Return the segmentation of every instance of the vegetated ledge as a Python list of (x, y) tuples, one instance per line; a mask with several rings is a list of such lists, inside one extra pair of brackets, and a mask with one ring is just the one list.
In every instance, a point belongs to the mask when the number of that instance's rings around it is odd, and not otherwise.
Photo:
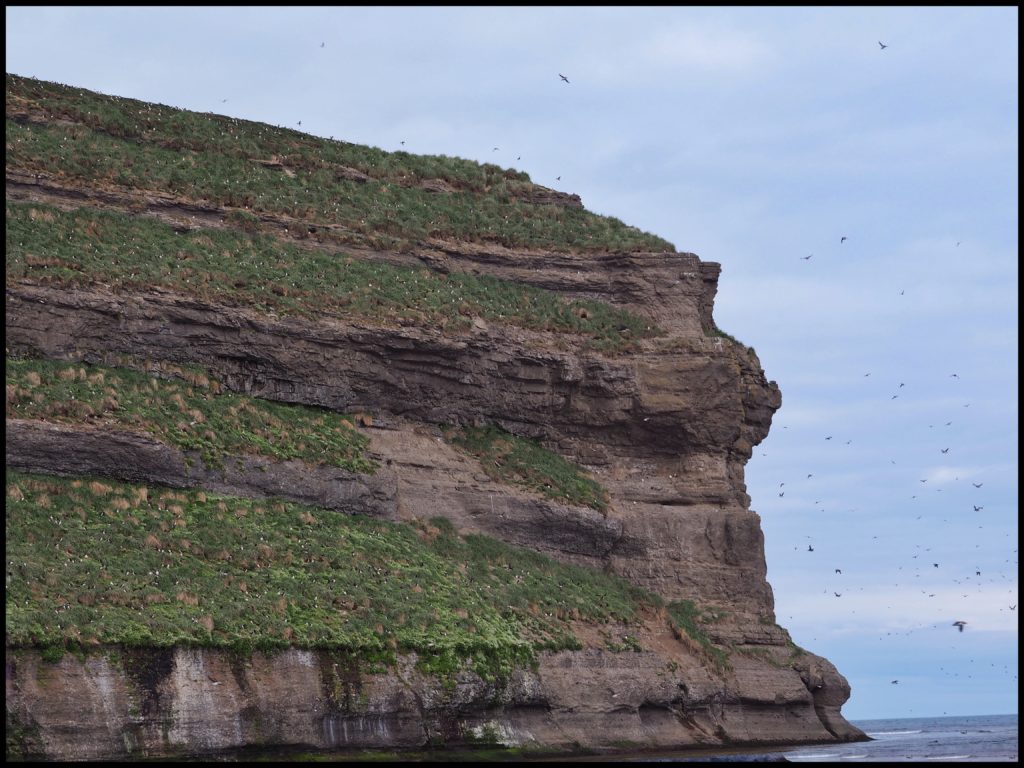
[(67, 475), (101, 475), (131, 482), (144, 482), (179, 488), (201, 488), (215, 492), (257, 498), (274, 496), (348, 513), (388, 518), (394, 517), (396, 504), (396, 480), (394, 474), (383, 470), (371, 475), (358, 473), (327, 465), (311, 465), (297, 460), (281, 461), (253, 455), (224, 456), (220, 467), (207, 466), (197, 451), (183, 451), (146, 435), (126, 430), (59, 424), (33, 420), (7, 419), (5, 441), (6, 465), (19, 470)]

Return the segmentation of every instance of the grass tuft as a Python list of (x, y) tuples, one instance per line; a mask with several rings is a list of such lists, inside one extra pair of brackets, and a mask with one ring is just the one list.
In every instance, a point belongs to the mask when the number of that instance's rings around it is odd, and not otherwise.
[(512, 435), (493, 425), (482, 427), (468, 427), (447, 430), (446, 440), (479, 459), (483, 471), (493, 479), (527, 487), (559, 502), (590, 507), (605, 513), (610, 499), (607, 491), (583, 469), (534, 441)]

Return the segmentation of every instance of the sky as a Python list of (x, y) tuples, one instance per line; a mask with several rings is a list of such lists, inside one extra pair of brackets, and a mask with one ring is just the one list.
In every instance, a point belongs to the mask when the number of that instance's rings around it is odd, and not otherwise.
[(1018, 487), (1018, 7), (542, 7), (76, 8), (6, 7), (7, 72), (198, 111), (212, 111), (396, 151), (461, 157), (526, 170), (534, 182), (581, 196), (587, 210), (621, 219), (722, 267), (714, 313), (718, 327), (755, 349), (767, 376), (782, 388), (782, 406), (746, 469), (747, 489), (761, 521), (778, 619), (799, 645), (832, 661), (853, 687), (843, 713), (849, 719), (1017, 713)]

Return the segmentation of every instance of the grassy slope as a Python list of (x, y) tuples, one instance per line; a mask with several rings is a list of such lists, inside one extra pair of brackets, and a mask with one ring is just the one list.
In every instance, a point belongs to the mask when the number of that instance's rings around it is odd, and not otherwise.
[(568, 301), (552, 292), (491, 277), (457, 273), (446, 275), (424, 268), (405, 267), (348, 258), (325, 251), (304, 249), (264, 236), (221, 230), (203, 230), (180, 233), (161, 221), (89, 208), (66, 211), (38, 203), (8, 203), (6, 209), (6, 272), (8, 282), (25, 277), (58, 285), (86, 285), (100, 280), (115, 290), (161, 286), (211, 300), (308, 316), (328, 314), (352, 315), (387, 323), (411, 323), (432, 327), (465, 328), (472, 316), (533, 329), (580, 336), (587, 347), (613, 352), (628, 348), (633, 339), (658, 335), (660, 330), (641, 317), (600, 302), (585, 300)]
[[(296, 131), (205, 113), (196, 113), (7, 74), (7, 164), (9, 168), (44, 171), (65, 178), (143, 190), (162, 191), (252, 211), (291, 215), (312, 223), (342, 225), (356, 239), (398, 247), (432, 238), (439, 238), (561, 250), (674, 251), (672, 244), (612, 218), (554, 205), (534, 205), (518, 201), (515, 195), (533, 187), (526, 173), (457, 158), (394, 153), (341, 141), (327, 140)], [(428, 180), (440, 180), (455, 192), (433, 194), (419, 185)], [(45, 125), (30, 125), (10, 119), (19, 114), (41, 115), (51, 122)], [(350, 168), (368, 177), (364, 182), (350, 179)]]
[[(280, 460), (299, 459), (310, 464), (327, 464), (356, 472), (373, 473), (377, 464), (363, 454), (369, 440), (354, 428), (351, 418), (325, 409), (286, 404), (221, 391), (220, 385), (198, 368), (175, 371), (179, 379), (158, 378), (135, 370), (49, 360), (6, 358), (6, 418), (34, 419), (81, 426), (92, 425), (143, 432), (184, 451), (199, 451), (207, 466), (219, 467), (226, 455), (254, 454)], [(447, 438), (457, 448), (480, 459), (485, 472), (497, 480), (530, 488), (558, 501), (606, 509), (607, 492), (579, 466), (534, 442), (511, 435), (493, 427), (449, 430)]]
[(445, 520), (413, 525), (389, 523), (281, 501), (257, 501), (84, 478), (72, 479), (8, 472), (6, 495), (7, 555), (7, 643), (15, 646), (109, 643), (150, 646), (186, 644), (240, 649), (297, 647), (340, 648), (387, 662), (395, 650), (421, 652), (426, 669), (446, 674), (468, 657), (483, 674), (507, 673), (511, 664), (528, 662), (537, 650), (579, 647), (568, 621), (638, 621), (642, 613), (660, 605), (659, 599), (614, 576), (557, 562), (482, 536), (457, 536)]
[(328, 410), (273, 402), (236, 394), (224, 393), (202, 373), (193, 374), (190, 381), (164, 380), (125, 368), (110, 368), (63, 362), (7, 358), (5, 369), (7, 393), (6, 416), (71, 424), (92, 424), (143, 432), (184, 451), (199, 451), (207, 466), (220, 466), (225, 456), (250, 453), (280, 460), (299, 459), (311, 464), (327, 464), (357, 472), (372, 473), (377, 465), (363, 454), (368, 441), (345, 416)]

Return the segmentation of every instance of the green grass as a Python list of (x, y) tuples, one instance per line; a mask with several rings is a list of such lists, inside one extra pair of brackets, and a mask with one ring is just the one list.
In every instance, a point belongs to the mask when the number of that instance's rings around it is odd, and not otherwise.
[(467, 661), (486, 678), (502, 677), (516, 665), (531, 663), (540, 649), (580, 648), (569, 622), (637, 622), (645, 611), (662, 604), (660, 598), (600, 571), (570, 565), (478, 535), (459, 536), (443, 518), (415, 525), (392, 523), (286, 502), (224, 497), (193, 490), (177, 491), (96, 479), (51, 477), (8, 471), (6, 482), (6, 639), (10, 647), (88, 647), (99, 644), (152, 647), (182, 645), (229, 648), (242, 652), (290, 647), (339, 649), (379, 663), (393, 662), (395, 652), (417, 652), (423, 669), (447, 678)]
[[(675, 251), (671, 243), (610, 217), (555, 205), (535, 205), (522, 202), (517, 197), (534, 186), (524, 172), (458, 158), (394, 153), (342, 141), (327, 140), (292, 130), (206, 113), (193, 112), (7, 74), (7, 167), (27, 171), (40, 170), (64, 178), (140, 190), (162, 191), (222, 206), (296, 217), (312, 225), (337, 225), (347, 230), (342, 239), (404, 249), (430, 238), (499, 243), (507, 246), (586, 251)], [(441, 180), (455, 192), (431, 193), (419, 186), (426, 180)], [(10, 117), (26, 113), (45, 116), (49, 123), (32, 125)], [(350, 168), (370, 177), (361, 183), (344, 177)], [(260, 160), (279, 163), (289, 171), (264, 165)]]
[(495, 480), (525, 486), (555, 500), (565, 503), (588, 506), (602, 512), (606, 511), (609, 499), (607, 491), (583, 469), (542, 446), (537, 442), (512, 435), (495, 426), (453, 428), (446, 432), (446, 438), (453, 444), (479, 459), (484, 472)]
[(110, 368), (44, 360), (6, 358), (5, 374), (7, 391), (6, 416), (10, 418), (37, 419), (59, 423), (99, 425), (148, 433), (157, 439), (185, 451), (199, 451), (206, 465), (220, 467), (225, 456), (253, 454), (280, 460), (298, 459), (311, 464), (325, 464), (372, 475), (377, 465), (363, 454), (368, 441), (345, 416), (324, 409), (276, 403), (241, 395), (220, 392), (220, 385), (200, 372), (187, 372), (190, 381), (166, 380), (124, 368)]
[(355, 315), (383, 322), (456, 329), (469, 327), (473, 316), (527, 328), (580, 336), (585, 347), (610, 352), (631, 348), (635, 339), (662, 334), (642, 317), (597, 301), (583, 300), (569, 301), (552, 292), (487, 276), (458, 273), (447, 275), (432, 270), (354, 259), (323, 251), (284, 244), (271, 237), (224, 230), (179, 231), (154, 219), (88, 208), (65, 211), (41, 204), (8, 202), (6, 212), (6, 263), (8, 283), (24, 278), (68, 287), (102, 282), (116, 290), (161, 286), (209, 300), (311, 317), (327, 314)]
[(684, 632), (698, 643), (716, 667), (721, 670), (729, 669), (728, 653), (720, 647), (714, 645), (702, 627), (702, 624), (712, 623), (719, 620), (725, 616), (723, 612), (713, 609), (699, 609), (691, 600), (678, 600), (669, 603), (666, 607), (671, 625), (680, 631)]

